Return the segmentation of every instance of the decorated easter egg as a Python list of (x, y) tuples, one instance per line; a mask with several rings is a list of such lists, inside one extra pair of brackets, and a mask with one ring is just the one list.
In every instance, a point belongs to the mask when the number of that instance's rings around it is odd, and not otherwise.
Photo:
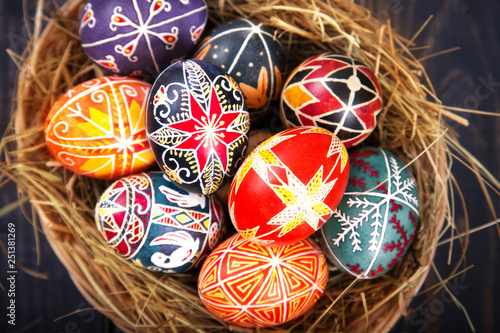
[(310, 239), (305, 239), (294, 244), (282, 247), (265, 247), (251, 242), (240, 235), (236, 234), (225, 241), (212, 252), (205, 261), (199, 274), (198, 287), (199, 295), (206, 308), (217, 317), (232, 324), (247, 327), (264, 327), (282, 324), (303, 314), (312, 307), (323, 293), (328, 276), (326, 260), (318, 245)]
[(327, 130), (316, 127), (297, 127), (281, 132), (259, 145), (246, 159), (238, 171), (231, 185), (228, 207), (231, 219), (239, 234), (251, 241), (266, 246), (284, 246), (301, 240), (309, 236), (324, 224), (331, 215), (342, 198), (347, 183), (349, 172), (348, 155), (344, 146), (338, 138)]
[(166, 273), (183, 272), (196, 265), (219, 244), (224, 221), (223, 211), (216, 200), (203, 195), (187, 192), (179, 188), (163, 172), (151, 172), (131, 175), (120, 179), (107, 188), (96, 205), (95, 216), (98, 231), (110, 247), (114, 248), (122, 257), (133, 262), (137, 266)]
[(252, 117), (266, 110), (272, 101), (279, 99), (282, 86), (282, 76), (286, 69), (286, 59), (284, 49), (273, 30), (258, 23), (246, 19), (238, 18), (223, 23), (211, 31), (198, 48), (195, 54), (194, 58), (219, 66), (235, 79), (243, 93), (249, 110)]
[(171, 1), (161, 0), (127, 0), (117, 1), (87, 0), (84, 7), (80, 23), (79, 34), (84, 51), (97, 65), (111, 72), (123, 75), (136, 75), (157, 74), (175, 60), (185, 57), (194, 49), (206, 25), (208, 11), (204, 0)]
[(249, 117), (243, 96), (234, 80), (215, 66), (196, 60), (183, 60), (173, 64), (161, 73), (153, 85), (150, 95), (146, 117), (146, 128), (151, 146), (157, 162), (169, 177), (191, 191), (206, 194), (214, 193), (225, 181), (229, 181), (234, 175), (243, 158), (247, 146), (249, 126)]
[(108, 179), (116, 179), (129, 174), (144, 171), (155, 165), (155, 160), (149, 145), (145, 129), (145, 117), (147, 98), (151, 85), (140, 80), (123, 77), (105, 77), (90, 80), (72, 88), (56, 101), (47, 117), (45, 125), (45, 136), (48, 149), (55, 159), (67, 168), (76, 173), (95, 178)]
[(373, 72), (359, 61), (347, 56), (326, 53), (309, 58), (297, 67), (289, 77), (283, 89), (280, 107), (283, 121), (287, 127), (292, 127), (304, 125), (317, 126), (328, 129), (340, 138), (347, 148), (354, 146), (366, 139), (376, 126), (376, 117), (382, 107), (382, 95), (378, 81)]
[(419, 202), (416, 181), (404, 163), (396, 156), (388, 151), (372, 147), (367, 147), (352, 150), (349, 155), (350, 161), (350, 176), (344, 197), (330, 219), (317, 233), (322, 247), (329, 260), (340, 269), (357, 277), (365, 279), (374, 278), (386, 273), (396, 265), (405, 254), (414, 237), (419, 218)]

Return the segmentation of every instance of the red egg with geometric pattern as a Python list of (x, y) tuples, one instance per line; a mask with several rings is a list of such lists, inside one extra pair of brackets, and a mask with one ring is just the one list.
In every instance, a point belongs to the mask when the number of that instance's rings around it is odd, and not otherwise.
[(307, 126), (318, 126), (329, 130), (339, 137), (347, 148), (354, 146), (366, 139), (374, 129), (376, 125), (376, 117), (382, 108), (382, 94), (380, 86), (376, 77), (372, 70), (357, 60), (347, 56), (330, 53), (326, 53), (309, 58), (297, 67), (289, 77), (283, 89), (280, 108), (282, 120), (286, 127)]
[(251, 242), (240, 235), (236, 234), (225, 241), (212, 252), (205, 261), (199, 274), (198, 287), (199, 296), (208, 310), (217, 317), (231, 324), (246, 327), (266, 327), (278, 325), (291, 320), (303, 314), (313, 306), (323, 293), (328, 276), (326, 259), (317, 244), (310, 239), (305, 239), (294, 244), (282, 247), (265, 247)]
[(132, 173), (144, 171), (156, 165), (154, 157), (149, 145), (145, 129), (145, 117), (147, 98), (151, 85), (140, 80), (126, 77), (103, 77), (90, 80), (73, 87), (57, 100), (48, 114), (45, 125), (45, 136), (47, 147), (56, 160), (69, 170), (88, 177), (103, 179), (117, 179)]
[(347, 184), (349, 172), (348, 154), (342, 142), (329, 131), (321, 128), (303, 126), (283, 131), (259, 145), (246, 159), (238, 171), (231, 185), (228, 207), (230, 216), (234, 226), (241, 235), (253, 242), (266, 246), (284, 246), (301, 240), (312, 234), (326, 222), (337, 206), (341, 199)]

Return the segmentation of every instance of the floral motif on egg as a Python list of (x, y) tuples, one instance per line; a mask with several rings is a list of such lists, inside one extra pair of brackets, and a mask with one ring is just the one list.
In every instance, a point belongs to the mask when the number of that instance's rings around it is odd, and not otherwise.
[(135, 265), (155, 271), (170, 272), (180, 272), (185, 271), (197, 264), (199, 260), (210, 252), (220, 242), (224, 216), (222, 209), (216, 200), (198, 194), (187, 192), (179, 188), (161, 172), (152, 172), (127, 176), (115, 182), (104, 192), (96, 206), (95, 219), (98, 230), (109, 246), (113, 248), (123, 257), (132, 261)]
[(242, 94), (234, 80), (212, 65), (195, 60), (183, 60), (172, 65), (159, 76), (153, 86), (146, 118), (146, 127), (152, 148), (158, 163), (169, 177), (190, 190), (207, 194), (213, 193), (227, 180), (233, 177), (242, 159), (247, 146), (249, 126), (249, 117)]
[(419, 218), (419, 201), (416, 180), (401, 160), (391, 153), (382, 149), (373, 147), (366, 147), (350, 150), (350, 160), (351, 172), (347, 187), (342, 200), (331, 217), (318, 233), (321, 244), (329, 260), (342, 270), (347, 272), (357, 277), (366, 279), (377, 277), (389, 271), (402, 259), (414, 238)]
[(147, 98), (151, 85), (137, 79), (122, 77), (104, 77), (87, 81), (72, 88), (56, 101), (47, 117), (45, 127), (45, 136), (48, 149), (52, 154), (62, 165), (76, 173), (95, 178), (108, 179), (116, 179), (131, 173), (144, 171), (154, 165), (155, 161), (147, 139), (145, 128), (145, 117)]
[(287, 127), (294, 127), (303, 125), (323, 127), (331, 131), (340, 138), (347, 148), (354, 146), (366, 139), (376, 126), (376, 117), (382, 108), (382, 93), (377, 79), (372, 71), (359, 61), (347, 56), (325, 53), (310, 58), (297, 67), (288, 79), (283, 90), (280, 108), (283, 121)]
[(234, 235), (219, 246), (208, 256), (201, 269), (198, 282), (198, 289), (201, 300), (212, 313), (223, 320), (236, 325), (248, 327), (264, 327), (278, 325), (300, 316), (312, 307), (323, 293), (328, 277), (328, 272), (325, 257), (316, 243), (308, 238), (285, 247), (264, 247), (253, 243), (239, 235)]
[(100, 66), (107, 70), (124, 75), (143, 75), (160, 72), (173, 61), (184, 57), (194, 49), (205, 27), (207, 18), (207, 6), (204, 0), (184, 0), (180, 1), (150, 0), (105, 1), (88, 0), (83, 10), (79, 31), (83, 49), (92, 60)]
[(194, 58), (211, 63), (220, 67), (235, 79), (243, 92), (251, 117), (267, 110), (273, 100), (278, 100), (281, 92), (282, 84), (282, 76), (286, 69), (286, 58), (284, 48), (271, 28), (264, 26), (260, 23), (240, 18), (225, 22), (213, 29), (197, 49)]

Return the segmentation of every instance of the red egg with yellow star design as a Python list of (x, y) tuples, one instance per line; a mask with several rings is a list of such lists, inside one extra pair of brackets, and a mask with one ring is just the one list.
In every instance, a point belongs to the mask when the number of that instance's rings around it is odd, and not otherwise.
[(146, 117), (146, 129), (151, 146), (157, 162), (167, 175), (187, 190), (208, 195), (213, 193), (232, 178), (241, 164), (247, 145), (250, 122), (244, 98), (235, 81), (217, 67), (199, 60), (181, 60), (171, 65), (158, 76), (151, 90)]
[(348, 154), (340, 139), (327, 130), (316, 127), (303, 126), (282, 131), (261, 144), (247, 157), (238, 171), (231, 185), (228, 208), (231, 219), (239, 234), (253, 242), (266, 246), (284, 246), (301, 240), (312, 234), (326, 222), (340, 202), (346, 187), (349, 173)]
[(45, 137), (48, 150), (61, 165), (76, 173), (94, 178), (107, 179), (117, 179), (130, 174), (147, 170), (155, 165), (155, 161), (147, 139), (145, 128), (145, 115), (147, 99), (151, 84), (136, 79), (125, 77), (104, 77), (90, 80), (73, 87), (58, 99), (51, 109), (47, 117), (45, 125)]

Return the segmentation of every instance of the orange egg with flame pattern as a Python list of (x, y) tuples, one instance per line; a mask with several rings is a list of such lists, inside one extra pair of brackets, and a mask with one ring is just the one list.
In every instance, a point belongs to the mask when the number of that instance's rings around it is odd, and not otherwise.
[(235, 325), (246, 327), (268, 327), (282, 324), (300, 316), (310, 309), (317, 301), (323, 293), (328, 276), (326, 258), (316, 243), (310, 237), (293, 244), (281, 247), (266, 247), (251, 242), (237, 233), (221, 244), (208, 256), (201, 269), (198, 282), (198, 289), (200, 298), (209, 311), (222, 320)]
[(117, 179), (130, 174), (144, 171), (156, 165), (145, 131), (145, 105), (151, 85), (140, 80), (126, 77), (103, 77), (90, 80), (73, 87), (58, 99), (48, 114), (45, 125), (45, 136), (47, 147), (56, 160), (69, 170), (79, 174), (94, 178), (105, 179)]

